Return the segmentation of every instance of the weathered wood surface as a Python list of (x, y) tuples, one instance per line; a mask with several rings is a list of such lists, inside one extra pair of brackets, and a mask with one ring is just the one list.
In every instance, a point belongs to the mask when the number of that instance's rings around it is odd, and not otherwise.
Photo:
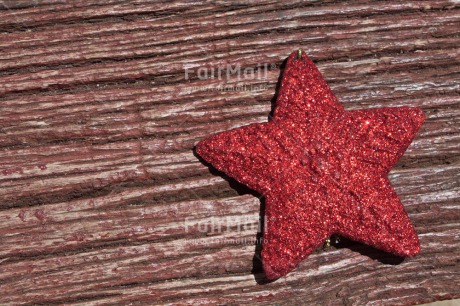
[[(405, 305), (460, 297), (460, 174), (460, 97), (460, 4), (456, 1), (256, 1), (209, 1), (205, 2), (96, 0), (80, 1), (45, 0), (41, 1), (0, 1), (0, 182), (0, 304), (167, 304), (249, 304)], [(389, 176), (419, 234), (422, 250), (419, 256), (402, 262), (388, 255), (348, 241), (314, 254), (286, 277), (264, 285), (254, 244), (261, 201), (247, 189), (211, 170), (194, 155), (193, 148), (198, 141), (218, 131), (267, 120), (284, 58), (301, 46), (317, 64), (335, 93), (347, 109), (389, 106), (417, 106), (424, 109), (427, 119), (418, 136)], [(185, 81), (184, 70), (240, 64), (244, 68), (268, 63), (267, 79), (228, 80), (200, 80), (195, 73)], [(202, 90), (195, 86), (258, 85), (263, 90), (226, 92)], [(202, 231), (207, 222), (224, 223), (224, 231), (220, 233)], [(193, 244), (194, 238), (202, 238), (206, 244)]]

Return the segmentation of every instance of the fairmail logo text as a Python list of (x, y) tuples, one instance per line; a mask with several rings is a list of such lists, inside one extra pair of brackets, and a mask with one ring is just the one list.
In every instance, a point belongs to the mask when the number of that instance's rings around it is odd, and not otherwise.
[(263, 80), (267, 79), (268, 70), (276, 68), (276, 65), (273, 64), (271, 65), (267, 63), (259, 63), (254, 67), (246, 67), (244, 68), (239, 64), (234, 65), (228, 64), (226, 66), (212, 67), (185, 67), (185, 79), (188, 80), (195, 76), (201, 80), (215, 79), (222, 80), (224, 79), (229, 80), (252, 80), (256, 79)]

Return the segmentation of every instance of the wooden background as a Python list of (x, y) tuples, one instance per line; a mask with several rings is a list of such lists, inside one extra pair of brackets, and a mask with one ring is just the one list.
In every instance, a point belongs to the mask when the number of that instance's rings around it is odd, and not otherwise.
[[(0, 304), (48, 304), (113, 305), (188, 304), (383, 305), (405, 305), (460, 297), (460, 174), (460, 72), (460, 1), (243, 1), (74, 0), (0, 1)], [(194, 154), (193, 145), (210, 134), (255, 122), (265, 122), (271, 109), (282, 64), (291, 51), (302, 47), (315, 62), (346, 109), (392, 106), (414, 106), (423, 108), (427, 119), (414, 142), (389, 176), (419, 234), (422, 250), (418, 257), (402, 261), (359, 244), (344, 241), (333, 247), (318, 250), (285, 278), (265, 284), (254, 243), (262, 199), (249, 190), (204, 165)], [(267, 63), (267, 78), (202, 80), (194, 73), (185, 81), (184, 69), (213, 68), (230, 64), (248, 68)], [(215, 87), (226, 85), (259, 86), (259, 90), (219, 91), (199, 88), (205, 86)], [(206, 223), (225, 224), (221, 232), (206, 230)]]

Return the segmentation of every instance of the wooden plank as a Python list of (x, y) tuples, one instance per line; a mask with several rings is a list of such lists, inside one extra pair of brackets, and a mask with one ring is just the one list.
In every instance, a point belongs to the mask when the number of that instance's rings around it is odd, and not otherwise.
[[(195, 2), (139, 0), (77, 1), (48, 0), (44, 1), (3, 1), (0, 5), (0, 157), (0, 282), (2, 305), (37, 304), (111, 305), (116, 304), (249, 304), (406, 305), (460, 297), (458, 255), (460, 251), (460, 99), (460, 26), (460, 4), (455, 1), (282, 1), (225, 1)], [(267, 120), (286, 55), (301, 46), (315, 62), (346, 109), (399, 106), (423, 107), (427, 119), (415, 140), (389, 176), (419, 234), (422, 250), (419, 256), (403, 261), (360, 244), (344, 241), (336, 247), (318, 250), (287, 276), (272, 283), (261, 284), (262, 276), (255, 245), (262, 200), (247, 188), (207, 167), (194, 155), (193, 145), (215, 132)], [(267, 65), (268, 71), (259, 78), (199, 79), (197, 69), (239, 65), (244, 68), (255, 68)], [(221, 86), (246, 86), (246, 90), (218, 91)], [(187, 80), (185, 70), (191, 71)]]

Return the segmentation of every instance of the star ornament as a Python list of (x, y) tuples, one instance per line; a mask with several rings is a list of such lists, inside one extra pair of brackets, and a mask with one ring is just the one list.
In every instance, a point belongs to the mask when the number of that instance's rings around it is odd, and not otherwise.
[(404, 153), (424, 120), (423, 112), (417, 108), (384, 108), (346, 111), (333, 94), (315, 65), (300, 49), (290, 55), (286, 64), (277, 99), (277, 105), (273, 116), (268, 123), (253, 124), (214, 135), (198, 143), (196, 147), (197, 153), (216, 168), (265, 196), (265, 224), (262, 255), (263, 268), (267, 279), (274, 279), (286, 275), (331, 235), (336, 234), (402, 257), (416, 256), (420, 248), (416, 233), (404, 209), (387, 176), (392, 167)]

